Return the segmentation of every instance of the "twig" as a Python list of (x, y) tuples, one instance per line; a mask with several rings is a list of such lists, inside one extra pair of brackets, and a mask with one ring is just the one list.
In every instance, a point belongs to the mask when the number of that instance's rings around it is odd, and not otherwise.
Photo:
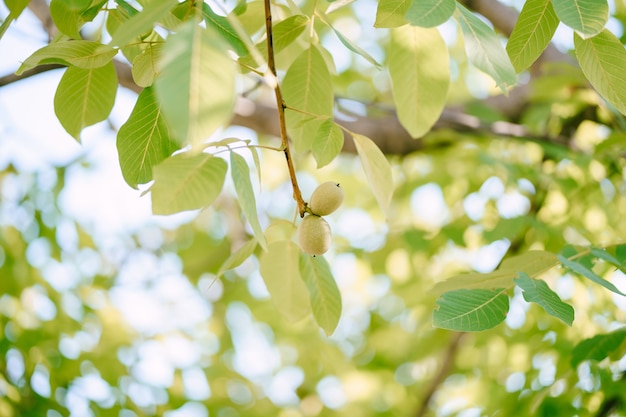
[(11, 73), (0, 77), (0, 87), (2, 87), (29, 77), (49, 71), (61, 68), (65, 68), (65, 66), (58, 64), (43, 64), (26, 71), (20, 75), (16, 75), (15, 73)]
[[(291, 154), (288, 136), (286, 127), (285, 110), (286, 106), (283, 99), (279, 84), (277, 81), (274, 85), (280, 127), (281, 147), (283, 149), (288, 167), (293, 189), (293, 197), (297, 204), (300, 217), (304, 216), (306, 205), (302, 197), (297, 180), (294, 166)], [(265, 19), (267, 38), (268, 67), (275, 78), (277, 75), (274, 57), (273, 38), (272, 25), (271, 0), (264, 0), (265, 8)]]
[(415, 417), (424, 417), (428, 411), (429, 404), (433, 396), (450, 372), (452, 368), (455, 356), (461, 340), (465, 334), (463, 331), (455, 334), (449, 343), (443, 357), (441, 366), (438, 372), (431, 381), (427, 388)]

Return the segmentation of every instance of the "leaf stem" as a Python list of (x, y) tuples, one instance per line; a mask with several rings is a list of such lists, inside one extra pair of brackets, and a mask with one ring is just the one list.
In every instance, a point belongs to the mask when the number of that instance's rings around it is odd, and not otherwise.
[(216, 155), (221, 153), (228, 152), (239, 149), (243, 149), (256, 148), (274, 151), (283, 151), (283, 149), (269, 146), (261, 145), (253, 145), (247, 144), (245, 145), (232, 146), (224, 145), (226, 149), (223, 149), (212, 152), (212, 155)]
[(277, 74), (275, 66), (272, 25), (271, 0), (264, 0), (265, 8), (265, 21), (267, 37), (267, 44), (268, 66), (269, 69), (276, 79), (274, 86), (274, 90), (275, 94), (279, 119), (281, 142), (281, 148), (283, 149), (288, 167), (293, 190), (293, 197), (297, 204), (298, 212), (302, 218), (304, 217), (306, 206), (301, 193), (297, 180), (289, 143), (286, 126), (285, 111), (286, 106), (283, 99), (279, 84), (277, 80)]

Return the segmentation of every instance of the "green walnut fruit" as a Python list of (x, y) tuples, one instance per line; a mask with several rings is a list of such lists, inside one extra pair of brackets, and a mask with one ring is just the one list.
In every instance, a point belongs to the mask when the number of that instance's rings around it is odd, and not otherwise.
[(329, 181), (321, 184), (315, 189), (310, 198), (309, 207), (312, 213), (318, 216), (324, 216), (332, 213), (340, 206), (343, 201), (344, 196), (343, 189), (336, 182)]
[(297, 241), (304, 253), (311, 255), (322, 255), (330, 248), (332, 236), (330, 226), (323, 218), (316, 215), (306, 215), (301, 222), (297, 231)]

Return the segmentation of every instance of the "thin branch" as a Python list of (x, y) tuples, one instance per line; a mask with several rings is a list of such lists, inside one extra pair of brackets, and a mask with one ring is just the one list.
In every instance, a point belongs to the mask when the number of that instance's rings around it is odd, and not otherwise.
[(29, 10), (38, 18), (42, 25), (42, 28), (45, 32), (47, 36), (49, 41), (53, 39), (56, 35), (58, 31), (52, 18), (50, 12), (49, 4), (44, 0), (31, 0), (28, 5)]
[(272, 22), (271, 5), (271, 0), (264, 0), (265, 8), (265, 19), (267, 38), (267, 44), (268, 66), (269, 69), (276, 79), (274, 86), (279, 123), (281, 142), (281, 146), (284, 152), (292, 184), (294, 201), (295, 200), (298, 207), (298, 211), (301, 217), (304, 216), (306, 205), (302, 197), (297, 180), (289, 143), (287, 132), (285, 114), (285, 105), (277, 78), (274, 56)]
[[(421, 139), (413, 139), (406, 131), (400, 123), (395, 112), (389, 109), (378, 110), (379, 116), (369, 116), (353, 115), (334, 119), (340, 126), (351, 131), (356, 131), (371, 138), (386, 155), (404, 155), (430, 147)], [(503, 121), (489, 124), (480, 121), (477, 117), (469, 115), (458, 109), (446, 108), (430, 131), (435, 132), (444, 130), (480, 134), (495, 135), (539, 142), (547, 142), (565, 146), (570, 146), (570, 139), (563, 137), (554, 137), (546, 135), (534, 135), (527, 131), (522, 125)], [(249, 128), (260, 134), (281, 137), (280, 118), (276, 107), (257, 102), (241, 97), (238, 101), (231, 124)], [(0, 77), (0, 87), (8, 85), (51, 70), (65, 67), (55, 64), (36, 66), (20, 75), (10, 74)], [(133, 80), (130, 65), (114, 59), (119, 85), (138, 93), (142, 90)], [(345, 140), (342, 152), (355, 153), (353, 141)]]
[(19, 75), (12, 73), (5, 75), (0, 77), (0, 87), (2, 87), (33, 76), (52, 70), (62, 68), (66, 68), (62, 65), (56, 64), (46, 64), (44, 65), (40, 65), (26, 71)]
[(449, 343), (444, 353), (440, 369), (431, 381), (426, 390), (415, 417), (423, 417), (427, 414), (432, 397), (449, 374), (452, 369), (454, 360), (462, 339), (465, 334), (466, 333), (460, 332), (455, 334)]

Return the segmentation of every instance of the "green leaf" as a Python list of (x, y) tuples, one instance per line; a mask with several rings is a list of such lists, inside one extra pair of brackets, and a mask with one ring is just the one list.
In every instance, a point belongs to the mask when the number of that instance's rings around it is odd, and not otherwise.
[[(297, 57), (288, 69), (282, 84), (283, 97), (287, 106), (310, 113), (316, 116), (327, 118), (332, 117), (334, 104), (333, 86), (331, 76), (325, 61), (317, 47), (311, 46)], [(310, 132), (316, 132), (322, 121), (296, 111), (286, 111), (287, 125), (296, 151), (305, 152), (310, 150), (315, 135)]]
[(251, 153), (256, 170), (257, 177), (259, 184), (259, 188), (261, 188), (261, 183), (262, 185), (261, 179), (262, 175), (261, 168), (261, 164), (259, 156), (259, 153), (256, 147), (249, 147), (250, 153)]
[(343, 147), (344, 139), (344, 134), (340, 127), (330, 119), (326, 119), (319, 127), (314, 138), (311, 149), (313, 155), (317, 163), (317, 167), (318, 169), (330, 163), (340, 152)]
[(590, 252), (594, 256), (607, 262), (613, 265), (623, 272), (625, 272), (624, 263), (611, 254), (606, 250), (602, 248), (591, 248)]
[[(300, 14), (296, 14), (285, 19), (277, 23), (273, 26), (273, 45), (274, 53), (276, 54), (283, 50), (296, 40), (305, 30), (309, 22), (309, 18)], [(265, 39), (256, 44), (256, 47), (263, 57), (267, 54), (267, 40)], [(255, 60), (250, 54), (239, 62), (253, 67), (257, 65)]]
[(25, 0), (4, 0), (5, 5), (9, 12), (18, 15), (22, 13), (24, 9), (28, 6), (29, 1)]
[(446, 22), (454, 13), (456, 3), (455, 0), (413, 0), (405, 15), (406, 20), (413, 25), (428, 28), (437, 26)]
[(523, 296), (526, 301), (536, 303), (544, 309), (549, 314), (561, 320), (568, 325), (571, 326), (574, 319), (574, 310), (572, 306), (563, 302), (557, 294), (551, 290), (545, 281), (533, 279), (524, 272), (520, 272), (519, 277), (515, 279), (514, 283), (523, 290)]
[(548, 45), (554, 34), (557, 28), (559, 21), (554, 11), (551, 0), (527, 0), (524, 5), (507, 43), (506, 49), (514, 68), (518, 73), (523, 71), (529, 67), (538, 58)]
[(215, 14), (207, 2), (203, 2), (202, 7), (202, 15), (207, 25), (215, 29), (229, 45), (230, 45), (237, 55), (244, 56), (248, 54), (248, 50), (244, 43), (239, 36), (226, 17)]
[(75, 39), (81, 39), (80, 30), (84, 21), (82, 18), (82, 13), (90, 6), (91, 2), (90, 0), (77, 0), (73, 1), (63, 0), (51, 0), (50, 5), (50, 14), (57, 28), (64, 34)]
[(610, 291), (619, 295), (626, 296), (623, 292), (619, 291), (612, 283), (606, 280), (599, 276), (590, 269), (583, 265), (577, 262), (568, 259), (561, 255), (558, 255), (558, 259), (562, 264), (564, 266), (574, 272), (604, 287)]
[(551, 0), (557, 16), (563, 23), (576, 31), (582, 38), (588, 38), (597, 34), (602, 31), (608, 20), (609, 14), (609, 8), (606, 0)]
[(224, 182), (228, 164), (224, 160), (205, 153), (191, 155), (187, 152), (175, 155), (166, 159), (154, 168), (154, 183), (151, 189), (152, 195), (152, 209), (154, 214), (167, 215), (183, 211), (203, 208), (211, 205), (221, 192)]
[(404, 17), (411, 4), (411, 0), (379, 0), (377, 9), (376, 18), (374, 25), (374, 27), (381, 28), (392, 28), (405, 25), (407, 22)]
[(526, 272), (529, 276), (533, 277), (550, 269), (559, 264), (555, 254), (546, 251), (532, 250), (519, 255), (510, 257), (503, 260), (499, 269), (506, 269)]
[(170, 139), (170, 133), (162, 117), (160, 108), (156, 100), (152, 88), (145, 88), (140, 94), (131, 114), (125, 124), (120, 127), (117, 136), (117, 147), (121, 169), (125, 180), (131, 187), (136, 188), (138, 184), (147, 183), (153, 179), (153, 167), (168, 157), (179, 148), (179, 144)]
[(251, 239), (244, 244), (238, 249), (230, 255), (222, 265), (216, 275), (218, 278), (224, 274), (228, 270), (233, 269), (239, 266), (253, 254), (256, 248), (258, 243), (256, 239)]
[(323, 256), (310, 256), (303, 253), (300, 256), (299, 271), (309, 291), (312, 311), (317, 323), (325, 332), (329, 336), (333, 333), (337, 326), (341, 315), (342, 305), (341, 295), (338, 288), (331, 271), (329, 264)]
[[(126, 7), (122, 7), (122, 4), (128, 4), (117, 1), (117, 7), (108, 11), (106, 21), (106, 29), (109, 34), (114, 34), (120, 26), (132, 16), (139, 12), (132, 13), (127, 11)], [(144, 47), (149, 41), (147, 40), (153, 36), (150, 35), (157, 35), (153, 30), (146, 39), (137, 38), (131, 43), (121, 47), (120, 50), (125, 58), (130, 62), (133, 62), (136, 57), (143, 52)], [(147, 43), (143, 43), (144, 39)]]
[(109, 45), (114, 46), (124, 46), (133, 41), (138, 37), (152, 30), (155, 24), (169, 13), (170, 10), (178, 4), (178, 0), (161, 0), (157, 1), (151, 1), (144, 4), (144, 8), (140, 13), (133, 15), (127, 20), (120, 24), (112, 35)]
[(157, 63), (161, 55), (163, 43), (150, 43), (142, 52), (142, 53), (136, 56), (132, 64), (132, 72), (133, 80), (141, 87), (148, 87), (152, 85), (158, 74)]
[(253, 231), (255, 237), (264, 250), (267, 250), (267, 243), (264, 236), (262, 228), (259, 222), (255, 197), (250, 178), (250, 171), (246, 160), (240, 155), (233, 151), (230, 152), (231, 170), (231, 174), (238, 197), (238, 202)]
[(229, 122), (233, 114), (235, 99), (235, 64), (226, 53), (220, 37), (211, 30), (204, 29), (192, 22), (188, 22), (167, 39), (158, 68), (160, 75), (155, 81), (157, 97), (161, 103), (166, 121), (180, 139), (192, 145), (192, 149), (198, 149), (200, 144), (220, 127)]
[(558, 259), (553, 253), (542, 251), (530, 251), (523, 254), (509, 258), (504, 260), (499, 268), (492, 272), (488, 273), (470, 273), (457, 275), (438, 283), (432, 288), (431, 292), (435, 294), (441, 294), (449, 291), (461, 289), (480, 289), (509, 288), (513, 286), (515, 277), (520, 272), (524, 272), (532, 278), (559, 264)]
[(572, 350), (571, 365), (574, 368), (584, 361), (589, 360), (600, 361), (606, 358), (617, 349), (619, 348), (626, 338), (626, 328), (621, 328), (610, 333), (601, 335), (597, 335), (591, 338), (582, 341)]
[(268, 243), (270, 243), (281, 240), (292, 240), (293, 236), (297, 229), (295, 224), (293, 222), (285, 220), (275, 220), (265, 229), (265, 236)]
[(139, 10), (137, 9), (127, 1), (125, 0), (116, 0), (116, 6), (118, 6), (114, 10), (122, 12), (124, 16), (128, 17), (128, 18), (133, 16), (139, 13)]
[(350, 5), (356, 1), (357, 0), (337, 0), (335, 1), (333, 0), (325, 12), (327, 16), (328, 15), (340, 9)]
[[(279, 52), (284, 49), (297, 39), (306, 28), (309, 22), (309, 18), (300, 14), (296, 14), (285, 19), (277, 23), (273, 28), (273, 44), (275, 52)], [(266, 51), (265, 41), (260, 49), (265, 53)]]
[(106, 0), (52, 0), (50, 3), (50, 15), (56, 26), (60, 32), (74, 39), (81, 39), (80, 29), (85, 23), (93, 20), (100, 11)]
[(591, 39), (582, 39), (579, 35), (574, 34), (575, 53), (584, 74), (598, 92), (621, 113), (626, 115), (626, 73), (623, 68), (626, 61), (626, 51), (623, 44), (609, 30), (605, 30)]
[(516, 73), (506, 52), (495, 32), (481, 20), (457, 1), (457, 8), (459, 12), (457, 18), (464, 35), (466, 53), (470, 62), (479, 69), (492, 77), (500, 89), (505, 93), (509, 87), (517, 83)]
[(383, 213), (387, 216), (394, 189), (391, 167), (385, 156), (375, 143), (369, 138), (363, 135), (352, 133), (356, 149), (361, 161), (361, 163), (367, 179), (372, 189), (378, 203)]
[(97, 42), (81, 40), (70, 40), (52, 43), (36, 51), (23, 62), (16, 72), (19, 75), (26, 71), (39, 65), (48, 64), (55, 64), (70, 65), (86, 69), (101, 67), (110, 62), (117, 52), (117, 51), (109, 46), (101, 44)]
[(96, 68), (87, 69), (71, 67), (66, 70), (60, 81), (55, 94), (54, 103), (55, 114), (67, 132), (76, 139), (80, 141), (80, 134), (83, 128), (104, 120), (108, 117), (113, 107), (117, 90), (117, 75), (113, 63), (109, 61), (106, 65)]
[(388, 60), (389, 72), (392, 82), (393, 97), (395, 102), (400, 122), (413, 138), (421, 137), (427, 133), (439, 118), (444, 108), (450, 82), (449, 61), (448, 50), (438, 30), (434, 28), (424, 28), (409, 26), (392, 29), (388, 52)]
[(299, 271), (299, 257), (301, 252), (298, 246), (290, 240), (278, 240), (268, 244), (268, 251), (262, 254), (260, 258), (260, 272), (276, 308), (279, 312), (289, 320), (293, 322), (305, 317), (311, 310), (308, 291)]
[(325, 24), (331, 28), (337, 37), (343, 45), (351, 51), (361, 56), (377, 68), (381, 70), (382, 65), (375, 60), (372, 56), (363, 49), (346, 37), (339, 31), (322, 15), (318, 16)]
[(29, 4), (29, 0), (5, 0), (5, 4), (9, 10), (9, 14), (5, 19), (0, 26), (0, 37), (1, 39), (8, 28), (11, 23), (20, 16), (23, 11)]
[(614, 247), (615, 256), (622, 264), (626, 262), (626, 244), (619, 244)]
[(437, 301), (437, 308), (433, 314), (433, 326), (440, 328), (457, 331), (483, 331), (494, 327), (504, 321), (509, 309), (509, 299), (505, 290), (501, 289), (490, 290), (480, 289), (467, 290), (463, 289), (444, 293)]

